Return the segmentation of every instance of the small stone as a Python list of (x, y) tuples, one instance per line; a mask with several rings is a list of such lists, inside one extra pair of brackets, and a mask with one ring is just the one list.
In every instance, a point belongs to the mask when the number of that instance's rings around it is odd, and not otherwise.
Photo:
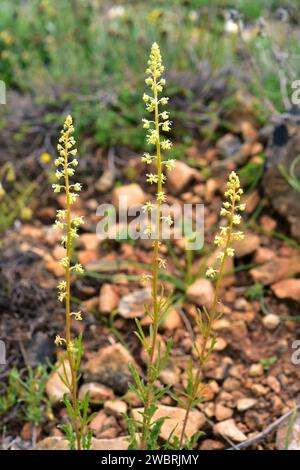
[(173, 385), (173, 386), (179, 383), (180, 377), (180, 370), (178, 369), (175, 370), (171, 369), (165, 369), (161, 372), (160, 377), (160, 378), (163, 384), (168, 385)]
[(244, 141), (249, 142), (253, 142), (257, 141), (258, 137), (258, 132), (252, 124), (251, 122), (247, 121), (242, 121), (240, 125), (241, 131)]
[(215, 416), (218, 422), (219, 421), (223, 421), (232, 417), (233, 413), (233, 410), (221, 404), (216, 404), (215, 409)]
[(151, 289), (147, 288), (136, 290), (125, 296), (120, 299), (118, 306), (118, 312), (122, 317), (127, 319), (134, 318), (139, 318), (145, 316), (145, 304), (149, 305), (152, 299), (151, 293)]
[(265, 247), (259, 247), (256, 252), (253, 258), (253, 261), (258, 264), (263, 264), (268, 262), (274, 258), (274, 254), (273, 250), (270, 249)]
[(218, 352), (222, 351), (226, 348), (228, 343), (227, 342), (224, 338), (218, 337), (216, 339), (216, 343), (213, 349), (214, 351), (218, 351)]
[(228, 357), (223, 357), (220, 366), (216, 367), (214, 366), (210, 374), (210, 377), (215, 379), (219, 381), (220, 380), (224, 380), (227, 376), (231, 368), (232, 364), (232, 359)]
[(112, 415), (119, 416), (126, 413), (127, 411), (127, 405), (124, 401), (120, 400), (108, 400), (104, 405), (104, 409), (107, 413)]
[(236, 425), (235, 421), (232, 419), (228, 419), (228, 420), (217, 423), (214, 427), (214, 432), (219, 435), (224, 436), (236, 442), (243, 442), (248, 439), (247, 438), (239, 429)]
[(87, 392), (89, 393), (89, 399), (90, 403), (95, 404), (100, 404), (106, 400), (110, 400), (114, 398), (114, 392), (109, 388), (101, 384), (97, 383), (89, 382), (91, 383), (83, 384), (80, 388), (79, 393), (78, 395), (81, 402), (84, 398)]
[(216, 193), (219, 189), (220, 186), (219, 181), (213, 178), (209, 178), (206, 183), (205, 189), (205, 193), (204, 194), (206, 202), (211, 202)]
[(129, 445), (129, 436), (124, 436), (120, 437), (116, 437), (112, 439), (95, 439), (95, 437), (92, 441), (92, 450), (102, 451), (106, 450), (110, 451), (119, 450), (127, 450)]
[(209, 451), (212, 450), (223, 450), (225, 447), (224, 443), (221, 442), (216, 440), (209, 439), (205, 439), (201, 444), (199, 448), (199, 450)]
[[(49, 399), (53, 403), (57, 403), (63, 399), (64, 394), (69, 393), (69, 389), (66, 386), (61, 380), (60, 375), (64, 376), (64, 369), (62, 364), (60, 364), (57, 369), (52, 372), (46, 384), (45, 389)], [(71, 382), (71, 372), (69, 362), (65, 359), (64, 363), (68, 378)]]
[(255, 156), (253, 157), (255, 158), (251, 159), (251, 162), (256, 163), (262, 164), (263, 161), (260, 155), (257, 155), (262, 153), (264, 149), (263, 145), (259, 142), (255, 142), (252, 144), (251, 151), (251, 155)]
[(214, 321), (213, 327), (214, 331), (219, 332), (226, 332), (230, 331), (231, 327), (231, 324), (227, 319), (223, 318), (219, 320)]
[(254, 394), (254, 395), (259, 396), (264, 396), (268, 393), (268, 389), (262, 385), (260, 384), (255, 384), (253, 385), (252, 385), (251, 389)]
[(208, 402), (214, 399), (216, 392), (214, 389), (214, 388), (211, 383), (208, 384), (203, 386), (203, 384), (201, 384), (199, 388), (201, 391), (201, 395), (203, 396), (204, 400), (204, 402)]
[(121, 344), (117, 343), (103, 348), (96, 352), (91, 354), (88, 360), (82, 368), (84, 375), (86, 381), (94, 381), (99, 382), (113, 389), (115, 393), (122, 395), (128, 390), (128, 384), (131, 380), (131, 374), (128, 368), (129, 363), (134, 363), (133, 358), (127, 350)]
[(89, 425), (89, 428), (93, 430), (96, 435), (101, 432), (102, 428), (103, 430), (104, 423), (106, 419), (106, 415), (104, 411), (105, 410), (100, 410), (99, 412), (95, 414), (95, 415), (92, 419)]
[(232, 244), (235, 250), (235, 256), (238, 258), (242, 258), (253, 253), (258, 249), (260, 244), (260, 240), (259, 236), (255, 234), (250, 232), (246, 232), (243, 240), (236, 241)]
[(206, 403), (202, 403), (198, 405), (198, 407), (208, 418), (212, 418), (214, 415), (214, 409), (215, 407), (213, 402), (210, 402)]
[[(173, 431), (173, 436), (180, 438), (181, 433), (184, 419), (185, 415), (185, 410), (181, 408), (177, 407), (162, 405), (158, 405), (158, 408), (154, 414), (153, 419), (154, 421), (162, 417), (167, 417), (170, 419), (166, 419), (162, 425), (160, 435), (163, 440), (167, 441)], [(187, 426), (185, 431), (188, 438), (191, 438), (193, 434), (203, 428), (205, 422), (205, 418), (203, 414), (199, 411), (195, 410), (191, 410), (188, 421)], [(143, 408), (138, 408), (131, 411), (134, 418), (140, 421)]]
[(271, 286), (271, 289), (278, 298), (283, 299), (291, 299), (300, 302), (300, 279), (286, 279), (276, 283)]
[(204, 306), (209, 309), (212, 305), (214, 294), (214, 290), (212, 284), (209, 280), (205, 279), (198, 279), (187, 288), (187, 294), (188, 300), (195, 303), (199, 306), (203, 307)]
[(181, 327), (182, 326), (182, 322), (181, 317), (177, 310), (175, 308), (171, 308), (168, 312), (163, 322), (162, 321), (162, 326), (164, 329), (172, 331), (177, 329)]
[(267, 377), (267, 384), (275, 393), (279, 395), (281, 392), (281, 387), (280, 383), (275, 377), (270, 375), (270, 376)]
[(34, 425), (32, 423), (28, 422), (26, 422), (23, 426), (20, 433), (21, 438), (25, 441), (32, 441), (33, 431), (35, 431), (35, 438), (37, 439), (40, 437), (41, 433), (41, 427), (38, 426), (34, 427)]
[(177, 160), (176, 165), (174, 169), (168, 173), (168, 182), (167, 180), (168, 187), (171, 193), (176, 195), (182, 193), (185, 188), (191, 180), (195, 175), (195, 171), (185, 163), (181, 161)]
[(109, 314), (115, 310), (117, 308), (119, 300), (119, 297), (115, 289), (111, 284), (106, 283), (102, 285), (99, 296), (99, 311), (102, 313)]
[(251, 305), (245, 298), (241, 297), (237, 298), (234, 304), (234, 306), (237, 310), (244, 311), (251, 309)]
[(78, 240), (79, 243), (82, 244), (85, 250), (97, 250), (99, 246), (100, 242), (100, 240), (97, 235), (98, 234), (90, 233), (85, 233), (81, 235), (80, 236)]
[(142, 401), (133, 391), (129, 390), (128, 390), (126, 394), (123, 397), (124, 401), (131, 407), (141, 407), (143, 403)]
[[(128, 440), (129, 436), (123, 436), (112, 439), (99, 439), (93, 438), (92, 443), (91, 450), (111, 450), (109, 451), (118, 450), (128, 450), (129, 441)], [(62, 437), (47, 437), (37, 443), (36, 450), (69, 450), (69, 445), (68, 440)]]
[(85, 268), (86, 270), (88, 265), (94, 263), (98, 260), (99, 256), (97, 250), (87, 249), (89, 250), (80, 250), (78, 253), (78, 260)]
[(65, 256), (65, 249), (61, 244), (54, 246), (52, 253), (55, 259), (58, 261)]
[(252, 364), (249, 369), (249, 376), (252, 377), (257, 377), (262, 376), (264, 372), (263, 365), (259, 363), (255, 364)]
[(234, 338), (244, 338), (248, 335), (248, 331), (247, 326), (244, 320), (234, 320), (236, 321), (232, 322), (231, 329), (231, 333)]
[(288, 277), (295, 272), (295, 268), (292, 262), (289, 258), (273, 258), (273, 259), (259, 267), (250, 270), (250, 274), (255, 282), (262, 283), (263, 285), (267, 285), (275, 283), (280, 280)]
[(223, 385), (223, 389), (227, 391), (227, 392), (231, 392), (240, 388), (240, 381), (235, 378), (229, 377), (224, 381)]
[(265, 214), (260, 217), (260, 223), (263, 228), (268, 232), (274, 231), (276, 228), (277, 223), (276, 220), (268, 215)]
[(242, 412), (247, 410), (255, 406), (257, 402), (257, 400), (249, 398), (242, 398), (237, 401), (237, 407), (238, 411)]
[(260, 201), (260, 196), (257, 190), (256, 190), (248, 194), (243, 197), (243, 201), (246, 205), (246, 207), (245, 212), (248, 214), (252, 214), (252, 213), (255, 209)]
[(139, 206), (145, 203), (146, 199), (146, 195), (142, 189), (139, 185), (134, 183), (134, 184), (125, 185), (123, 186), (114, 188), (112, 192), (112, 203), (116, 208), (121, 209), (127, 209), (133, 207)]
[(242, 144), (241, 143), (240, 139), (232, 134), (228, 133), (223, 136), (223, 137), (219, 139), (217, 143), (217, 147), (221, 156), (226, 159), (234, 159), (240, 152)]
[(272, 403), (272, 408), (273, 412), (277, 414), (281, 414), (283, 407), (283, 403), (280, 397), (276, 396), (272, 396), (271, 395), (270, 400)]
[(273, 330), (277, 328), (281, 321), (279, 316), (271, 313), (269, 314), (267, 314), (263, 319), (263, 325), (269, 330)]
[(69, 449), (69, 445), (68, 440), (62, 437), (58, 437), (50, 436), (52, 437), (47, 437), (37, 443), (35, 450), (43, 451), (44, 450), (67, 450)]
[(57, 277), (61, 277), (64, 275), (65, 271), (65, 269), (60, 265), (58, 261), (54, 259), (51, 255), (47, 253), (47, 254), (44, 255), (44, 261), (46, 269)]

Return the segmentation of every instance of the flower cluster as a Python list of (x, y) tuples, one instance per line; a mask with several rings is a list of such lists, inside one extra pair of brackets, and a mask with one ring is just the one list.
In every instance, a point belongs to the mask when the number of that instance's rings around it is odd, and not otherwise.
[[(237, 213), (245, 210), (245, 204), (241, 204), (240, 201), (243, 191), (240, 185), (239, 177), (237, 176), (235, 172), (231, 172), (227, 185), (227, 189), (224, 195), (227, 200), (223, 204), (220, 215), (228, 218), (228, 223), (221, 226), (219, 232), (215, 237), (214, 244), (221, 249), (217, 256), (221, 263), (225, 261), (226, 256), (233, 257), (235, 252), (234, 248), (230, 246), (232, 240), (238, 241), (244, 239), (244, 233), (235, 229), (241, 222), (241, 215)], [(209, 267), (206, 272), (206, 277), (214, 278), (218, 272), (214, 267)]]
[[(66, 118), (57, 147), (59, 155), (54, 162), (57, 169), (55, 173), (58, 183), (52, 185), (55, 193), (64, 191), (66, 198), (66, 209), (58, 210), (56, 216), (55, 227), (63, 231), (63, 235), (61, 241), (66, 250), (66, 255), (59, 260), (60, 264), (66, 271), (66, 279), (62, 281), (58, 284), (58, 298), (61, 302), (65, 301), (67, 305), (70, 301), (70, 285), (68, 273), (72, 271), (80, 274), (84, 273), (82, 265), (78, 263), (71, 265), (71, 251), (72, 241), (78, 237), (78, 229), (84, 222), (83, 217), (79, 216), (71, 217), (71, 207), (76, 200), (81, 189), (81, 185), (76, 182), (70, 182), (70, 177), (73, 177), (75, 173), (75, 168), (78, 164), (78, 160), (76, 159), (77, 151), (74, 147), (76, 142), (73, 136), (74, 128), (71, 115)], [(81, 312), (73, 312), (69, 314), (76, 319), (82, 320)], [(61, 345), (66, 341), (58, 335), (55, 341), (56, 345)]]
[[(149, 145), (153, 145), (157, 148), (154, 156), (149, 153), (145, 153), (142, 157), (142, 161), (148, 165), (152, 165), (156, 162), (157, 174), (147, 173), (147, 182), (157, 185), (156, 200), (156, 209), (159, 210), (159, 206), (167, 200), (163, 187), (167, 179), (165, 172), (170, 171), (175, 167), (175, 159), (162, 159), (161, 151), (171, 149), (172, 145), (171, 140), (161, 137), (160, 132), (170, 132), (172, 123), (169, 119), (169, 113), (165, 110), (160, 110), (160, 107), (165, 106), (168, 102), (169, 98), (164, 96), (159, 96), (163, 91), (166, 82), (162, 75), (164, 71), (159, 45), (155, 42), (152, 46), (148, 63), (148, 67), (146, 71), (147, 77), (145, 81), (151, 90), (151, 94), (144, 93), (143, 98), (148, 112), (154, 114), (153, 119), (143, 119), (143, 127), (148, 130), (146, 141)], [(144, 206), (144, 212), (150, 212), (153, 210), (154, 206), (149, 200)], [(147, 227), (145, 232), (147, 235), (151, 234), (151, 228)], [(159, 222), (165, 222), (162, 216)], [(167, 223), (171, 225), (171, 221), (167, 219)], [(163, 268), (166, 263), (160, 263)]]

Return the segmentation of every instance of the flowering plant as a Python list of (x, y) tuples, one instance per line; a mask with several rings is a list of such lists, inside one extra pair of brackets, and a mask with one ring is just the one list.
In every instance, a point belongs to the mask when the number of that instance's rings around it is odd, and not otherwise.
[[(156, 186), (156, 202), (154, 206), (150, 200), (143, 206), (143, 210), (154, 215), (155, 223), (154, 234), (151, 226), (146, 227), (146, 233), (154, 239), (153, 248), (152, 274), (143, 277), (144, 280), (150, 280), (152, 285), (153, 309), (146, 308), (146, 312), (150, 320), (149, 338), (146, 338), (141, 325), (137, 319), (136, 322), (138, 331), (136, 333), (147, 355), (147, 379), (145, 384), (140, 378), (138, 371), (131, 365), (131, 369), (135, 383), (131, 388), (140, 398), (144, 404), (144, 408), (141, 414), (141, 421), (127, 419), (131, 433), (131, 448), (156, 449), (158, 435), (165, 418), (153, 419), (157, 406), (158, 400), (168, 391), (169, 387), (158, 388), (154, 385), (164, 367), (167, 362), (172, 342), (168, 341), (164, 354), (158, 336), (158, 328), (170, 305), (171, 295), (165, 298), (163, 286), (159, 286), (158, 279), (159, 269), (166, 269), (166, 260), (160, 255), (162, 223), (166, 223), (170, 226), (173, 222), (170, 216), (164, 217), (161, 210), (162, 203), (166, 202), (167, 197), (163, 187), (167, 180), (166, 173), (174, 168), (175, 159), (163, 159), (162, 151), (171, 149), (172, 145), (170, 140), (161, 136), (161, 132), (169, 132), (172, 124), (169, 118), (169, 113), (161, 108), (168, 104), (169, 97), (161, 96), (166, 82), (162, 75), (164, 71), (160, 50), (156, 42), (152, 46), (148, 63), (146, 83), (150, 87), (151, 94), (144, 93), (143, 98), (148, 112), (153, 114), (153, 119), (143, 119), (143, 126), (147, 131), (146, 143), (155, 147), (155, 153), (146, 153), (141, 157), (144, 163), (155, 167), (156, 173), (146, 173), (147, 182)], [(139, 444), (136, 439), (136, 427), (141, 425), (141, 435)]]
[(221, 226), (219, 232), (215, 237), (214, 242), (216, 246), (220, 248), (217, 258), (218, 262), (218, 267), (209, 267), (206, 272), (207, 278), (216, 279), (214, 295), (211, 308), (209, 310), (205, 307), (199, 312), (196, 318), (197, 325), (201, 335), (201, 346), (195, 341), (193, 346), (197, 357), (197, 366), (196, 373), (194, 374), (191, 360), (188, 372), (188, 379), (187, 390), (183, 394), (185, 401), (177, 398), (177, 400), (186, 411), (180, 438), (179, 443), (179, 448), (190, 447), (188, 439), (185, 432), (190, 412), (193, 407), (202, 402), (205, 398), (205, 387), (202, 386), (202, 374), (204, 365), (213, 351), (216, 343), (216, 338), (212, 333), (214, 322), (222, 317), (222, 310), (218, 313), (219, 297), (220, 289), (226, 263), (226, 258), (234, 256), (234, 248), (231, 246), (233, 241), (243, 240), (244, 236), (243, 232), (235, 229), (241, 222), (241, 215), (238, 213), (245, 209), (245, 204), (241, 204), (240, 200), (243, 193), (239, 179), (235, 172), (231, 172), (227, 185), (227, 189), (224, 195), (226, 199), (220, 212), (221, 216), (226, 218), (228, 222)]
[(83, 268), (81, 264), (77, 263), (72, 264), (71, 255), (73, 241), (78, 237), (78, 229), (84, 222), (82, 217), (72, 217), (71, 207), (78, 197), (82, 186), (77, 182), (71, 182), (70, 178), (75, 175), (75, 167), (79, 164), (76, 158), (77, 150), (74, 146), (76, 142), (73, 136), (74, 128), (71, 115), (66, 117), (57, 148), (59, 155), (55, 161), (57, 184), (53, 184), (53, 189), (55, 193), (65, 192), (65, 209), (57, 211), (55, 226), (63, 231), (61, 242), (65, 249), (65, 256), (61, 258), (60, 263), (65, 270), (65, 278), (58, 285), (58, 300), (65, 303), (65, 337), (56, 336), (55, 341), (56, 346), (65, 346), (65, 354), (60, 356), (62, 373), (58, 375), (70, 394), (65, 394), (63, 399), (73, 424), (68, 423), (61, 426), (69, 441), (70, 449), (86, 449), (90, 448), (92, 436), (91, 432), (86, 433), (85, 429), (93, 416), (88, 416), (88, 403), (89, 399), (88, 393), (82, 403), (77, 398), (77, 388), (81, 358), (83, 353), (82, 336), (71, 339), (71, 318), (82, 321), (82, 311), (71, 312), (71, 273), (83, 274)]

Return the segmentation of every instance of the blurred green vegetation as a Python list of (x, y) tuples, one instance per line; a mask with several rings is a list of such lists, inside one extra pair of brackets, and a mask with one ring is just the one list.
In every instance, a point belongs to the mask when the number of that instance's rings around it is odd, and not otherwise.
[[(203, 61), (208, 61), (213, 70), (223, 66), (238, 65), (249, 75), (249, 64), (241, 52), (238, 35), (224, 33), (224, 26), (230, 7), (239, 10), (245, 23), (251, 24), (263, 15), (270, 15), (279, 7), (288, 6), (293, 15), (297, 8), (297, 2), (273, 0), (217, 0), (212, 2), (208, 0), (139, 1), (75, 0), (2, 0), (0, 22), (0, 78), (6, 82), (8, 88), (32, 94), (38, 102), (47, 103), (49, 112), (41, 118), (46, 122), (56, 122), (66, 107), (71, 107), (79, 131), (83, 136), (95, 138), (95, 143), (106, 147), (119, 144), (139, 150), (143, 147), (144, 135), (139, 122), (144, 113), (141, 99), (146, 58), (153, 40), (160, 43), (169, 77), (168, 94), (192, 105), (197, 98), (186, 77), (185, 88), (176, 79), (178, 74), (187, 72), (196, 77)], [(248, 44), (258, 62), (263, 63), (261, 77), (268, 97), (281, 109), (279, 86), (267, 38), (257, 38)], [(188, 115), (176, 107), (171, 117), (175, 120), (178, 140), (182, 140)], [(299, 41), (291, 40), (291, 46), (295, 53), (300, 51)], [(203, 126), (203, 135), (210, 138), (214, 137), (211, 131)], [(260, 91), (253, 84), (252, 91), (259, 95)], [(235, 81), (233, 76), (228, 81)]]

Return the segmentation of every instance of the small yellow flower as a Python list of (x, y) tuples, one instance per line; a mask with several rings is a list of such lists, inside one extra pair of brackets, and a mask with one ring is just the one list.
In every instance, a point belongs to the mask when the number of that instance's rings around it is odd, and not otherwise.
[(143, 124), (143, 128), (148, 129), (150, 128), (150, 121), (146, 119), (142, 119)]
[(236, 251), (232, 248), (231, 247), (227, 248), (227, 255), (231, 257), (233, 257), (235, 252)]
[(243, 240), (245, 236), (243, 232), (241, 231), (233, 233), (233, 236), (234, 240), (238, 241)]
[(235, 225), (239, 225), (241, 222), (241, 216), (237, 214), (235, 214), (233, 218), (233, 224)]
[(166, 261), (165, 259), (159, 258), (158, 259), (158, 264), (160, 269), (165, 269), (167, 268)]
[(61, 302), (63, 302), (66, 297), (66, 292), (62, 291), (61, 291), (58, 296), (58, 300)]
[(154, 9), (150, 11), (148, 15), (148, 19), (149, 23), (156, 23), (161, 16), (162, 14), (161, 10), (157, 9)]
[(157, 201), (159, 204), (165, 202), (166, 202), (167, 198), (164, 192), (160, 192), (156, 194), (157, 198)]
[(143, 212), (151, 212), (153, 208), (153, 204), (149, 201), (145, 203), (146, 204), (142, 206)]
[(61, 346), (64, 342), (65, 344), (65, 339), (61, 338), (60, 335), (56, 335), (54, 342), (56, 346)]
[(51, 161), (51, 157), (49, 153), (45, 152), (43, 152), (40, 156), (40, 158), (39, 156), (41, 162), (45, 164), (49, 163)]
[(173, 221), (170, 215), (166, 216), (161, 217), (161, 220), (167, 224), (167, 225), (172, 226), (173, 222)]
[(141, 277), (141, 283), (145, 284), (149, 282), (150, 280), (151, 282), (152, 276), (148, 274), (143, 274)]
[(210, 278), (214, 278), (217, 272), (216, 270), (211, 267), (209, 267), (206, 271), (206, 276)]
[(165, 162), (163, 163), (165, 163), (165, 167), (166, 167), (168, 171), (170, 171), (174, 169), (176, 165), (176, 160), (174, 159), (170, 159)]
[(145, 235), (150, 237), (152, 232), (151, 227), (149, 224), (145, 229), (144, 232)]
[(151, 184), (157, 184), (158, 180), (158, 176), (151, 173), (152, 174), (146, 174), (147, 179), (147, 183), (148, 182)]
[(69, 315), (74, 316), (75, 320), (80, 321), (83, 319), (82, 316), (82, 312), (80, 311), (76, 312), (71, 312), (71, 314)]
[(63, 280), (59, 282), (58, 287), (57, 285), (58, 290), (65, 290), (66, 288), (66, 282), (67, 281)]
[(63, 257), (59, 262), (62, 267), (67, 268), (69, 265), (69, 258), (67, 257)]
[(81, 264), (78, 263), (76, 264), (71, 268), (75, 271), (74, 272), (81, 274), (85, 273), (84, 272), (84, 270)]
[(155, 156), (151, 156), (149, 153), (145, 153), (141, 158), (142, 162), (147, 164), (151, 164), (155, 158)]
[(223, 208), (222, 208), (220, 212), (220, 215), (223, 216), (229, 215), (230, 213), (227, 209)]
[(161, 142), (161, 146), (163, 150), (167, 150), (171, 149), (172, 146), (172, 142), (169, 140), (164, 140)]

